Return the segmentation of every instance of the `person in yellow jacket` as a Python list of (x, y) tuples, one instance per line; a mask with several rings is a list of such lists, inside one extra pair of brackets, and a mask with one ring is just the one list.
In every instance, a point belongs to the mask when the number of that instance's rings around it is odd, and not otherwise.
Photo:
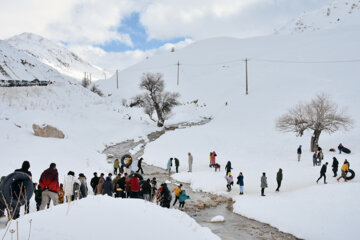
[(113, 166), (114, 168), (114, 174), (117, 175), (117, 172), (119, 168), (119, 159), (115, 159)]
[(182, 184), (180, 184), (180, 185), (176, 187), (171, 191), (174, 192), (175, 196), (175, 200), (173, 204), (173, 206), (175, 205), (180, 196), (180, 195)]
[(58, 200), (59, 204), (65, 203), (64, 202), (64, 195), (63, 184), (60, 184), (58, 195)]
[(345, 159), (344, 163), (341, 168), (341, 172), (342, 172), (340, 177), (338, 178), (337, 179), (338, 183), (340, 179), (343, 178), (344, 178), (344, 181), (347, 182), (346, 177), (347, 173), (349, 170), (349, 162)]

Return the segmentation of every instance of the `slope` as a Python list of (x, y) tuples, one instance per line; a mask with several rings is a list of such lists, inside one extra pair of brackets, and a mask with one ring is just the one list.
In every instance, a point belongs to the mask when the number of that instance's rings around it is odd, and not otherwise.
[(91, 73), (92, 80), (103, 79), (105, 78), (105, 74), (109, 74), (104, 70), (85, 61), (65, 47), (55, 43), (38, 35), (31, 33), (23, 33), (12, 37), (6, 40), (9, 44), (20, 50), (26, 54), (31, 56), (35, 58), (39, 61), (50, 66), (58, 71), (63, 74), (73, 78), (80, 79), (84, 76), (85, 71), (89, 76)]

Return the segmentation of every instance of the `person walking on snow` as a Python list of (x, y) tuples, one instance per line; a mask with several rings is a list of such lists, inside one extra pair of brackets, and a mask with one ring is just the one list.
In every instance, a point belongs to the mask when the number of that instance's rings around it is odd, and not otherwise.
[(103, 194), (104, 195), (106, 194), (107, 195), (111, 197), (112, 197), (113, 193), (113, 187), (112, 180), (110, 176), (108, 176), (102, 186)]
[(193, 172), (192, 171), (193, 157), (189, 151), (188, 156), (188, 158), (189, 172)]
[(185, 190), (183, 190), (180, 192), (179, 203), (179, 208), (182, 209), (184, 207), (185, 203), (186, 200), (191, 198), (187, 195)]
[(303, 146), (299, 145), (298, 150), (297, 148), (298, 161), (300, 161), (301, 157), (302, 151), (301, 147)]
[(227, 185), (226, 185), (229, 193), (231, 190), (231, 185), (233, 185), (233, 177), (230, 172), (229, 172), (227, 176), (225, 176), (225, 178), (227, 181)]
[(171, 171), (172, 163), (173, 158), (170, 158), (167, 163), (167, 169), (170, 175)]
[(318, 157), (318, 166), (321, 166), (321, 163), (324, 158), (324, 155), (321, 148), (319, 148)]
[[(22, 167), (20, 169), (16, 169), (15, 172), (22, 172), (28, 175), (31, 180), (32, 178), (32, 173), (29, 171), (30, 165), (29, 161), (25, 161), (22, 163)], [(28, 200), (25, 204), (25, 214), (29, 213), (30, 203)]]
[(144, 200), (149, 201), (151, 201), (151, 185), (149, 177), (143, 184), (142, 187), (142, 192)]
[(267, 181), (267, 178), (265, 172), (263, 172), (263, 174), (261, 178), (261, 196), (267, 196), (264, 194), (265, 188), (269, 187), (268, 186)]
[(56, 164), (55, 163), (51, 163), (49, 168), (42, 173), (39, 181), (39, 185), (42, 190), (42, 201), (40, 206), (40, 210), (44, 210), (46, 205), (52, 200), (54, 205), (54, 206), (58, 204), (58, 193), (59, 189), (58, 172), (56, 168)]
[(225, 167), (226, 173), (226, 177), (228, 174), (229, 173), (232, 171), (230, 170), (234, 168), (231, 167), (231, 163), (232, 162), (228, 161)]
[(114, 174), (116, 175), (119, 168), (120, 163), (119, 165), (119, 159), (115, 159), (113, 167), (114, 167)]
[(98, 194), (102, 195), (103, 193), (103, 185), (105, 181), (104, 177), (104, 173), (101, 173), (98, 183), (96, 187), (96, 195), (100, 195)]
[(313, 155), (313, 166), (317, 166), (318, 153), (316, 150)]
[(334, 157), (333, 156), (332, 171), (334, 172), (334, 176), (332, 177), (337, 177), (338, 166), (339, 164), (338, 160)]
[(343, 146), (341, 142), (338, 147), (339, 153), (340, 155), (342, 152)]
[(88, 193), (87, 179), (85, 175), (82, 173), (80, 173), (78, 178), (81, 184), (80, 185), (80, 199), (85, 198), (87, 197)]
[(178, 173), (179, 164), (179, 160), (176, 158), (174, 158), (175, 161), (176, 173)]
[(279, 188), (280, 189), (283, 176), (282, 170), (281, 167), (277, 173), (277, 177), (276, 178), (278, 187), (277, 185), (277, 187), (276, 191), (279, 192)]
[(138, 169), (136, 172), (139, 173), (141, 170), (141, 174), (144, 174), (143, 170), (142, 165), (143, 158), (141, 157), (138, 161), (137, 165)]
[(179, 198), (181, 190), (182, 184), (180, 184), (180, 185), (176, 187), (171, 191), (174, 192), (175, 196), (175, 199), (173, 205), (174, 206)]
[(93, 190), (94, 195), (96, 195), (96, 188), (99, 182), (99, 177), (97, 176), (97, 172), (92, 173), (94, 174), (94, 177), (91, 179), (90, 184)]
[(130, 198), (139, 198), (140, 185), (139, 180), (136, 176), (135, 173), (126, 184), (129, 184), (130, 186), (130, 190), (131, 190), (130, 194)]
[(75, 173), (71, 171), (69, 171), (67, 175), (64, 179), (64, 188), (65, 198), (67, 202), (75, 201), (73, 200), (75, 199), (74, 192), (74, 184), (77, 183), (80, 187), (80, 183), (81, 184), (79, 180), (75, 178)]
[(242, 173), (243, 172), (240, 172), (238, 177), (237, 178), (237, 184), (241, 185), (240, 186), (240, 195), (243, 195), (244, 183), (244, 177)]
[(65, 194), (64, 191), (63, 184), (60, 184), (58, 195), (58, 200), (59, 204), (63, 204), (64, 202), (64, 198)]
[(343, 178), (344, 178), (344, 181), (347, 182), (346, 177), (347, 173), (349, 170), (349, 164), (347, 160), (345, 159), (344, 163), (341, 168), (341, 172), (342, 172), (340, 177), (338, 178), (337, 179), (338, 183), (340, 179)]
[(324, 177), (324, 184), (327, 184), (326, 179), (326, 173), (328, 162), (327, 162), (324, 164), (323, 165), (320, 172), (320, 176), (317, 180), (316, 182), (317, 184), (319, 180), (323, 177)]
[(211, 167), (214, 167), (216, 163), (216, 159), (215, 159), (217, 155), (215, 151), (214, 150), (211, 154)]

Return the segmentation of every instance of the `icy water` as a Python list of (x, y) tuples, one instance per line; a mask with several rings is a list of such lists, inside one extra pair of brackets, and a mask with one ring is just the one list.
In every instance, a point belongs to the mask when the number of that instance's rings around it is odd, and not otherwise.
[[(242, 216), (232, 212), (232, 200), (222, 196), (201, 192), (194, 192), (187, 183), (182, 183), (184, 188), (191, 199), (187, 201), (184, 209), (182, 210), (192, 217), (201, 225), (209, 228), (222, 239), (226, 240), (239, 239), (299, 239), (290, 234), (282, 232), (271, 226)], [(134, 148), (138, 149), (133, 156), (134, 160), (140, 158), (144, 152), (147, 143), (154, 141), (164, 134), (168, 131), (209, 123), (210, 119), (206, 119), (196, 123), (182, 123), (169, 126), (165, 129), (149, 134), (146, 139), (142, 139), (138, 141), (128, 140), (105, 149), (103, 153), (119, 158)], [(181, 183), (171, 178), (166, 170), (143, 163), (144, 175), (144, 179), (157, 177), (158, 186), (162, 183), (167, 182), (170, 191), (177, 185)], [(219, 215), (223, 216), (226, 221), (219, 223), (215, 223), (209, 222), (212, 218)], [(178, 203), (173, 207), (171, 202), (171, 208), (178, 208)], [(136, 166), (136, 162), (132, 164)]]

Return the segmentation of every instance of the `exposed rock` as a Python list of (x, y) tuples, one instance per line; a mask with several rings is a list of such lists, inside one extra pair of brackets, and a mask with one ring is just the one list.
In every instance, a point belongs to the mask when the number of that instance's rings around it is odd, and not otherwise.
[(45, 124), (40, 127), (39, 125), (35, 124), (33, 124), (32, 127), (34, 131), (34, 135), (37, 136), (43, 137), (60, 138), (64, 138), (65, 136), (63, 132), (52, 126), (48, 125)]

